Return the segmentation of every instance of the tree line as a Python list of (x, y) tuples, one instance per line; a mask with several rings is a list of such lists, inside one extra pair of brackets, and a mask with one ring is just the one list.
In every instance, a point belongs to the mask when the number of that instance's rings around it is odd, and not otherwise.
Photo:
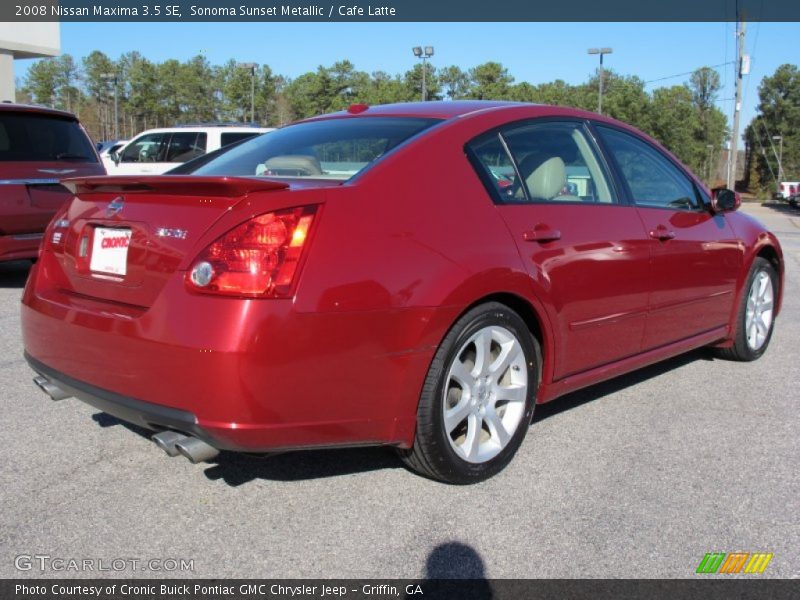
[[(116, 88), (119, 136), (128, 138), (147, 128), (193, 122), (249, 122), (251, 118), (251, 91), (254, 99), (254, 120), (261, 125), (279, 126), (298, 119), (345, 108), (355, 102), (374, 104), (420, 100), (424, 67), (427, 95), (429, 100), (484, 99), (547, 103), (596, 110), (600, 78), (596, 75), (576, 86), (561, 80), (535, 85), (517, 81), (501, 63), (491, 61), (468, 69), (417, 64), (404, 74), (358, 71), (350, 61), (342, 60), (291, 79), (273, 72), (267, 64), (245, 69), (232, 59), (221, 65), (213, 65), (201, 54), (183, 62), (171, 59), (157, 64), (133, 50), (114, 60), (98, 50), (78, 61), (68, 54), (39, 61), (30, 68), (18, 92), (19, 100), (57, 107), (77, 113), (95, 139), (110, 139), (114, 134), (114, 93)], [(603, 113), (631, 124), (658, 139), (698, 174), (711, 181), (725, 177), (720, 172), (720, 154), (729, 133), (726, 116), (715, 106), (721, 88), (719, 73), (705, 66), (696, 70), (684, 84), (647, 90), (644, 80), (606, 70), (604, 78)], [(773, 135), (783, 135), (783, 179), (797, 178), (800, 155), (800, 76), (795, 65), (783, 65), (760, 85), (758, 116), (746, 131), (745, 138), (749, 149), (746, 173), (752, 188), (774, 189), (777, 165), (771, 143)]]

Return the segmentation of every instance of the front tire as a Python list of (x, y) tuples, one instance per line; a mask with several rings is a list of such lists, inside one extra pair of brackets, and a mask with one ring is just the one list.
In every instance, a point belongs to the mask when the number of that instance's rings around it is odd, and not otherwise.
[(767, 349), (774, 329), (775, 304), (778, 294), (778, 277), (774, 266), (766, 259), (757, 257), (754, 261), (747, 279), (744, 293), (737, 312), (734, 335), (734, 343), (731, 347), (718, 351), (721, 357), (729, 360), (750, 361), (758, 359)]
[(485, 480), (502, 470), (511, 460), (523, 441), (532, 417), (538, 383), (541, 351), (537, 342), (520, 316), (504, 304), (492, 302), (474, 307), (458, 320), (444, 338), (433, 359), (424, 384), (418, 408), (416, 437), (412, 449), (399, 453), (406, 464), (423, 475), (449, 483), (468, 484)]

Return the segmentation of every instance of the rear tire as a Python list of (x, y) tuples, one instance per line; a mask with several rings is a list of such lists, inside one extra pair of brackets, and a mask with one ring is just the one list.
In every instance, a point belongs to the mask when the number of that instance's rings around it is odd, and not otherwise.
[(778, 277), (774, 266), (766, 259), (757, 256), (751, 267), (736, 316), (734, 336), (734, 344), (729, 348), (718, 350), (718, 355), (723, 359), (742, 361), (752, 361), (757, 359), (767, 350), (774, 328), (774, 308), (778, 295)]
[(471, 484), (487, 479), (502, 470), (511, 460), (523, 441), (532, 418), (541, 362), (539, 345), (520, 316), (502, 303), (490, 302), (471, 309), (455, 323), (443, 340), (434, 357), (425, 380), (418, 408), (416, 436), (411, 450), (400, 451), (400, 456), (408, 466), (422, 475), (452, 484)]

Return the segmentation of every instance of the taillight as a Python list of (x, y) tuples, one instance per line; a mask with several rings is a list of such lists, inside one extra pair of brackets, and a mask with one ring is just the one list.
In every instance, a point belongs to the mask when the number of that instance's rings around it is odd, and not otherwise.
[(39, 248), (39, 252), (40, 256), (45, 247), (49, 247), (53, 251), (60, 253), (64, 251), (66, 239), (69, 230), (70, 222), (65, 217), (67, 213), (67, 207), (69, 203), (65, 203), (58, 211), (45, 230), (43, 242)]
[(298, 269), (318, 206), (305, 206), (262, 214), (253, 218), (231, 230), (209, 246), (196, 258), (186, 275), (186, 284), (192, 290), (205, 293), (239, 296), (280, 298), (290, 296)]

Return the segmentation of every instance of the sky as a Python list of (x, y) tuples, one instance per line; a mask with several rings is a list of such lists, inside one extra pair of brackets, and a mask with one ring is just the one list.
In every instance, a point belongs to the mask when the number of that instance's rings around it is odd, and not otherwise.
[[(201, 53), (214, 65), (230, 60), (268, 64), (274, 73), (294, 77), (347, 58), (360, 70), (368, 72), (382, 70), (395, 75), (411, 69), (417, 60), (411, 50), (414, 45), (433, 45), (435, 53), (430, 62), (438, 68), (453, 65), (466, 69), (488, 61), (501, 62), (517, 82), (542, 83), (561, 78), (572, 85), (586, 81), (598, 67), (598, 57), (586, 54), (588, 47), (612, 47), (614, 53), (605, 57), (604, 65), (622, 75), (636, 75), (648, 82), (647, 91), (659, 86), (682, 84), (688, 79), (688, 73), (700, 67), (722, 65), (718, 68), (723, 86), (717, 104), (731, 120), (735, 85), (734, 64), (736, 47), (734, 23), (290, 23), (130, 23), (62, 23), (61, 51), (80, 59), (97, 48), (113, 58), (135, 49), (149, 60), (159, 62), (172, 58), (182, 61)], [(759, 82), (783, 63), (798, 64), (800, 23), (748, 23), (745, 50), (751, 57), (751, 74), (744, 79), (742, 123), (744, 127), (756, 114)], [(33, 60), (17, 61), (16, 76), (22, 78)]]

